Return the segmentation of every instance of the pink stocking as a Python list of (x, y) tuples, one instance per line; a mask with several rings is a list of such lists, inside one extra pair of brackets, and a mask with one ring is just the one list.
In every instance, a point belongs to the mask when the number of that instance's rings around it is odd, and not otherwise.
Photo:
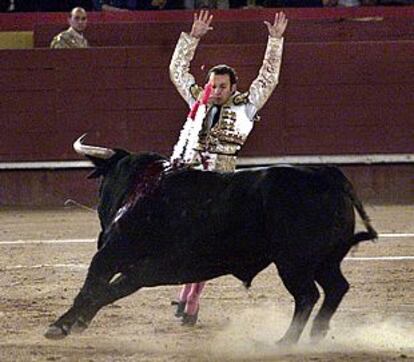
[(189, 315), (194, 315), (197, 313), (199, 306), (199, 299), (201, 295), (201, 293), (205, 285), (205, 282), (201, 282), (199, 283), (193, 283), (192, 282), (190, 291), (187, 297), (186, 305), (185, 309), (185, 313)]
[(182, 288), (179, 294), (179, 302), (187, 302), (187, 300), (189, 293), (190, 293), (192, 284), (190, 282), (189, 284), (185, 284)]

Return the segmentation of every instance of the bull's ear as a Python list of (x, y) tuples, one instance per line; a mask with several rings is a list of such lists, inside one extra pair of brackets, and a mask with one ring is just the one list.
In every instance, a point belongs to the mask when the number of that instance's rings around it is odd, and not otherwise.
[(109, 171), (111, 169), (122, 159), (131, 154), (124, 150), (119, 149), (115, 149), (115, 154), (108, 159), (104, 159), (98, 158), (93, 156), (85, 155), (94, 165), (95, 169), (87, 176), (88, 179), (97, 178), (106, 175)]

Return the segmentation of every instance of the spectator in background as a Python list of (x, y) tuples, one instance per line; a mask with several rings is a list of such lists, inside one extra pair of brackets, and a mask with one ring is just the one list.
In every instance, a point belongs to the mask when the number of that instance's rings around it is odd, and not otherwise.
[[(204, 9), (202, 8), (209, 9), (228, 9), (230, 6), (229, 0), (184, 0), (184, 7), (187, 9)], [(238, 2), (243, 3), (243, 1), (235, 1)], [(237, 7), (243, 6), (238, 4)]]
[(262, 3), (264, 7), (302, 7), (300, 8), (307, 7), (324, 7), (324, 2), (332, 1), (330, 0), (264, 0)]
[(10, 7), (11, 5), (10, 0), (0, 0), (0, 12), (5, 12), (10, 11)]
[(355, 7), (362, 6), (379, 5), (379, 4), (378, 0), (323, 0), (323, 5), (326, 7)]
[(175, 1), (169, 0), (94, 0), (94, 5), (96, 10), (111, 11), (116, 11), (139, 10), (159, 10), (182, 9), (183, 7), (182, 0)]
[(353, 7), (360, 6), (383, 5), (387, 1), (392, 1), (401, 3), (404, 2), (408, 3), (409, 2), (414, 3), (414, 0), (257, 0), (256, 3), (261, 2), (263, 6), (268, 7), (301, 7), (299, 8), (308, 7)]
[(60, 33), (54, 37), (50, 45), (51, 48), (88, 48), (88, 43), (82, 32), (86, 29), (87, 23), (87, 15), (85, 10), (80, 7), (76, 7), (71, 11), (70, 16), (68, 20), (70, 27), (66, 30)]
[(9, 1), (0, 0), (0, 1), (9, 3), (10, 5), (8, 11), (25, 12), (34, 12), (38, 11), (51, 12), (64, 12), (68, 11), (73, 8), (77, 7), (81, 7), (87, 10), (93, 10), (94, 8), (93, 0), (28, 0), (7, 0)]
[(13, 10), (17, 12), (25, 12), (48, 11), (62, 11), (63, 6), (63, 2), (58, 0), (51, 0), (42, 2), (38, 0), (13, 0), (14, 9)]
[(377, 5), (389, 5), (393, 6), (398, 5), (414, 5), (414, 0), (378, 0), (377, 3)]

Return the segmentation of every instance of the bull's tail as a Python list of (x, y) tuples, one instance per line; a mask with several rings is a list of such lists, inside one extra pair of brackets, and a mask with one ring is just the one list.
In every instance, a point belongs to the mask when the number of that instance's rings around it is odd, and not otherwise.
[(359, 232), (355, 233), (351, 241), (351, 245), (354, 246), (363, 241), (371, 240), (375, 240), (378, 238), (378, 234), (371, 224), (370, 219), (365, 210), (362, 203), (358, 197), (354, 188), (352, 184), (342, 172), (338, 168), (334, 167), (328, 167), (324, 170), (328, 170), (329, 178), (334, 181), (335, 185), (340, 185), (340, 187), (344, 193), (348, 196), (367, 230), (368, 231)]
[(371, 220), (365, 210), (361, 201), (358, 197), (352, 184), (346, 179), (344, 186), (344, 190), (346, 194), (347, 194), (361, 219), (363, 223), (367, 230), (368, 231), (360, 232), (356, 233), (351, 241), (352, 245), (356, 245), (362, 241), (371, 240), (375, 240), (378, 238), (378, 234), (371, 224)]

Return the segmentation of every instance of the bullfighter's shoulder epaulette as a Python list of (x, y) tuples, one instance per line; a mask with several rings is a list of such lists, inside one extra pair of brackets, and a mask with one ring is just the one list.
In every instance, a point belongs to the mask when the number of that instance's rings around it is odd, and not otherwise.
[(203, 88), (196, 84), (194, 84), (190, 86), (190, 92), (193, 98), (196, 100), (199, 98), (201, 93), (202, 93), (203, 89)]
[(250, 92), (246, 92), (238, 94), (233, 97), (233, 103), (234, 105), (247, 104), (249, 100), (248, 101), (249, 93)]

